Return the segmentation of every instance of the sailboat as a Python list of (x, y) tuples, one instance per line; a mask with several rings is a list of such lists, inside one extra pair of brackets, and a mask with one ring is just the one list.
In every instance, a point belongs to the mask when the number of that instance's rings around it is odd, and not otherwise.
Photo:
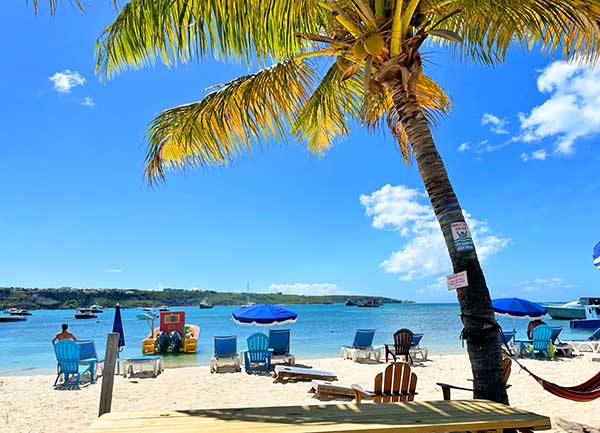
[(242, 307), (248, 307), (254, 305), (254, 303), (252, 302), (250, 302), (250, 296), (249, 287), (249, 283), (247, 283), (247, 300), (246, 304), (243, 304)]

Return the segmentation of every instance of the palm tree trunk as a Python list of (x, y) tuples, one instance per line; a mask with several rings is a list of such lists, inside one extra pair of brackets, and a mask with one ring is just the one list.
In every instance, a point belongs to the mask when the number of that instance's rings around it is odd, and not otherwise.
[(462, 210), (451, 184), (441, 158), (435, 146), (428, 121), (412, 92), (396, 93), (394, 100), (395, 106), (412, 147), (419, 170), (434, 211), (442, 230), (455, 273), (466, 271), (468, 278), (468, 287), (457, 289), (457, 295), (461, 310), (464, 328), (462, 337), (466, 340), (474, 381), (474, 398), (482, 398), (508, 404), (508, 399), (505, 384), (503, 380), (502, 355), (489, 292), (475, 249), (468, 252), (458, 252), (455, 247), (450, 224), (457, 222), (465, 222)]

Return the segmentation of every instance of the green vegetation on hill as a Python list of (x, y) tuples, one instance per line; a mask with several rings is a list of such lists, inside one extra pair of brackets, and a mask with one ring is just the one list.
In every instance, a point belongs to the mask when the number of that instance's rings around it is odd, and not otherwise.
[[(197, 305), (202, 301), (218, 305), (241, 305), (247, 302), (247, 293), (221, 292), (206, 290), (186, 290), (166, 289), (162, 291), (118, 289), (86, 289), (64, 288), (59, 289), (17, 288), (9, 288), (0, 288), (0, 309), (16, 308), (37, 309), (72, 309), (86, 307), (95, 304), (111, 307), (118, 303), (126, 307), (155, 307), (160, 305), (181, 306)], [(373, 299), (374, 297), (357, 295), (315, 296), (291, 295), (276, 293), (250, 293), (250, 301), (256, 303), (287, 304), (320, 304), (343, 303), (348, 299), (358, 302)], [(404, 301), (383, 297), (375, 297), (382, 303), (412, 303), (413, 301)]]

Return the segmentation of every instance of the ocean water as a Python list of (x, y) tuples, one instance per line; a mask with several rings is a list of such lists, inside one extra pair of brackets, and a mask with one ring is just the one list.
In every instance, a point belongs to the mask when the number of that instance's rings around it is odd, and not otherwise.
[[(393, 342), (393, 334), (398, 328), (407, 327), (417, 333), (424, 333), (422, 344), (434, 353), (448, 353), (464, 351), (459, 336), (462, 328), (458, 304), (387, 304), (377, 308), (346, 307), (342, 305), (295, 305), (287, 307), (299, 314), (297, 323), (283, 326), (291, 328), (291, 350), (297, 357), (302, 358), (338, 356), (341, 345), (351, 345), (356, 328), (376, 328), (374, 345)], [(69, 323), (69, 329), (79, 340), (95, 339), (99, 355), (103, 357), (107, 334), (112, 328), (114, 309), (106, 309), (97, 319), (74, 320), (74, 310), (37, 310), (24, 322), (0, 323), (0, 375), (19, 375), (49, 373), (55, 370), (55, 360), (51, 339), (60, 329), (61, 322)], [(238, 307), (217, 306), (212, 309), (201, 310), (197, 307), (170, 307), (171, 311), (186, 311), (186, 323), (196, 324), (201, 328), (197, 354), (166, 355), (166, 367), (200, 364), (207, 364), (212, 356), (213, 346), (212, 340), (214, 335), (238, 335), (238, 351), (246, 348), (246, 338), (256, 332), (268, 332), (268, 328), (264, 327), (238, 325), (231, 320), (231, 315)], [(143, 310), (134, 308), (122, 310), (122, 315), (126, 346), (120, 357), (141, 356), (141, 341), (150, 332), (147, 323), (135, 317)], [(570, 330), (568, 321), (556, 321), (548, 319), (547, 323), (552, 326), (564, 326), (561, 338), (587, 338), (591, 332), (584, 330)], [(524, 338), (528, 320), (517, 320), (501, 317), (499, 321), (505, 330), (517, 329), (519, 336)]]

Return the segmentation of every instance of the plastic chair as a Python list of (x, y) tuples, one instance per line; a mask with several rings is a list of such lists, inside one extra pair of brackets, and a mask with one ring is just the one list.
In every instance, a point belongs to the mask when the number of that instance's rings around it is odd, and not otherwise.
[(237, 336), (214, 336), (214, 355), (210, 363), (210, 373), (217, 372), (219, 367), (225, 364), (233, 364), (237, 372), (240, 370), (240, 363), (237, 351)]
[(290, 353), (290, 329), (283, 329), (281, 330), (269, 330), (269, 348), (272, 349), (271, 362), (282, 361), (294, 366), (295, 362), (295, 356)]
[(91, 373), (91, 382), (92, 384), (94, 379), (93, 374), (95, 361), (91, 360), (87, 366), (80, 366), (80, 349), (76, 342), (72, 340), (60, 340), (55, 343), (54, 348), (59, 368), (54, 385), (55, 387), (61, 375), (63, 375), (65, 384), (69, 383), (71, 375), (76, 375), (75, 385), (79, 385), (81, 376), (87, 372)]
[(244, 359), (245, 369), (248, 374), (251, 373), (251, 368), (252, 364), (257, 364), (264, 363), (266, 373), (270, 370), (271, 352), (269, 349), (269, 338), (264, 334), (260, 333), (256, 333), (247, 338), (248, 350), (244, 352)]

